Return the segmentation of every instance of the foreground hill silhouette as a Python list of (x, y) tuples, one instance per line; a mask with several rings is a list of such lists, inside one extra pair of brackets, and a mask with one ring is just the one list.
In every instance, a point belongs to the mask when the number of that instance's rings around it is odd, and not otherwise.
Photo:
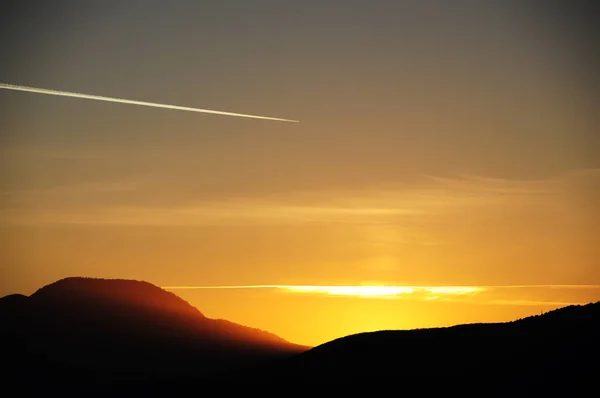
[(292, 344), (270, 333), (222, 320), (209, 319), (198, 310), (177, 296), (146, 282), (84, 278), (67, 278), (44, 287), (30, 296), (12, 295), (0, 299), (0, 327), (3, 362), (10, 366), (9, 379), (32, 392), (47, 392), (56, 389), (61, 392), (89, 391), (89, 387), (99, 389), (117, 382), (147, 381), (206, 375), (212, 372), (227, 370), (250, 363), (255, 364), (304, 351), (308, 348)]
[(211, 380), (218, 385), (232, 379), (244, 386), (288, 385), (297, 388), (308, 387), (306, 391), (314, 391), (314, 387), (333, 386), (337, 392), (368, 388), (371, 393), (379, 390), (403, 392), (417, 392), (424, 395), (453, 392), (478, 396), (502, 393), (511, 396), (535, 396), (563, 394), (567, 396), (588, 396), (588, 389), (598, 390), (597, 380), (600, 373), (600, 302), (579, 306), (570, 306), (539, 315), (504, 323), (470, 324), (451, 327), (400, 331), (383, 331), (353, 335), (332, 341), (280, 362), (275, 366), (266, 366), (257, 370), (225, 374)]

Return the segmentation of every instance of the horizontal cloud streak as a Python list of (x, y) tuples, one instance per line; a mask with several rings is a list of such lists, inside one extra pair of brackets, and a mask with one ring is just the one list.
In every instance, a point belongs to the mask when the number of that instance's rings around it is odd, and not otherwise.
[(288, 122), (299, 122), (296, 120), (270, 117), (213, 110), (165, 104), (117, 98), (94, 95), (85, 94), (47, 89), (0, 83), (0, 88), (10, 90), (30, 92), (51, 95), (94, 100), (143, 106), (193, 112), (248, 118)]
[(377, 298), (424, 301), (460, 301), (481, 304), (504, 305), (562, 305), (579, 304), (590, 301), (585, 299), (581, 300), (564, 301), (548, 298), (561, 290), (582, 290), (587, 291), (589, 297), (600, 299), (600, 285), (518, 285), (462, 286), (434, 286), (400, 285), (392, 286), (384, 285), (255, 285), (233, 285), (229, 286), (168, 286), (162, 288), (168, 290), (236, 289), (274, 289), (290, 293), (363, 298)]
[[(154, 225), (159, 226), (233, 224), (259, 223), (266, 224), (321, 222), (366, 223), (395, 223), (408, 217), (426, 219), (468, 210), (471, 215), (486, 211), (506, 212), (527, 205), (554, 216), (557, 206), (568, 211), (592, 211), (583, 205), (600, 195), (600, 170), (585, 170), (580, 172), (564, 174), (551, 179), (535, 181), (515, 181), (479, 177), (451, 178), (428, 177), (409, 185), (398, 185), (357, 191), (347, 190), (329, 190), (314, 192), (300, 192), (272, 196), (233, 196), (222, 199), (200, 200), (196, 198), (209, 196), (202, 192), (190, 192), (172, 203), (154, 205), (144, 201), (163, 197), (165, 191), (176, 192), (158, 185), (151, 179), (81, 184), (77, 186), (51, 188), (46, 190), (2, 192), (10, 196), (15, 208), (4, 207), (4, 211), (14, 216), (3, 218), (25, 224), (43, 224)], [(47, 204), (43, 212), (22, 206), (43, 201)], [(109, 206), (106, 202), (118, 203), (130, 201), (130, 206), (117, 205)], [(98, 196), (99, 191), (104, 191), (104, 196)], [(133, 196), (140, 199), (132, 202)]]
[[(484, 282), (502, 284), (514, 282), (547, 284), (559, 281), (572, 284), (600, 284), (597, 259), (600, 253), (596, 242), (600, 229), (597, 216), (600, 181), (600, 170), (584, 170), (537, 181), (502, 180), (480, 177), (441, 179), (428, 178), (361, 190), (335, 187), (323, 190), (280, 193), (219, 196), (204, 195), (201, 183), (190, 184), (182, 195), (170, 185), (152, 178), (126, 178), (3, 193), (0, 197), (0, 225), (4, 227), (33, 228), (40, 234), (51, 231), (104, 238), (108, 231), (135, 243), (125, 248), (120, 245), (106, 246), (118, 262), (136, 261), (155, 262), (157, 258), (146, 258), (147, 250), (138, 252), (136, 235), (144, 236), (148, 246), (155, 244), (180, 248), (160, 261), (223, 265), (240, 263), (259, 270), (261, 280), (270, 280), (275, 269), (305, 267), (304, 277), (324, 283), (340, 283), (334, 275), (343, 275), (350, 281), (393, 281), (401, 278), (403, 283), (453, 284), (478, 285)], [(547, 286), (541, 294), (533, 288), (506, 288), (476, 293), (477, 300), (504, 300), (508, 294), (511, 299), (536, 301), (538, 294), (552, 302), (579, 300), (581, 295), (548, 293), (552, 288)], [(420, 291), (402, 298), (436, 300), (449, 299), (449, 295), (437, 295)], [(567, 292), (569, 288), (563, 287), (556, 291)], [(304, 294), (326, 294), (313, 291)]]
[[(179, 226), (265, 224), (290, 224), (320, 222), (345, 223), (367, 223), (384, 221), (392, 217), (420, 214), (423, 210), (386, 207), (379, 208), (327, 206), (298, 206), (275, 203), (264, 203), (260, 201), (242, 202), (232, 201), (228, 203), (203, 203), (196, 205), (173, 207), (127, 207), (121, 206), (103, 209), (72, 208), (68, 210), (38, 211), (31, 209), (18, 211), (8, 210), (3, 211), (15, 215), (14, 222), (20, 224), (79, 224), (125, 226), (129, 225), (146, 226)], [(106, 185), (105, 191), (126, 190), (126, 186)], [(73, 194), (79, 193), (76, 189), (72, 189)], [(9, 220), (9, 214), (4, 219)]]
[(380, 297), (397, 296), (405, 294), (410, 294), (421, 291), (438, 294), (463, 294), (474, 293), (483, 289), (482, 287), (462, 286), (369, 286), (365, 285), (351, 286), (300, 285), (243, 285), (241, 286), (180, 286), (162, 287), (165, 289), (261, 289), (280, 289), (293, 292), (304, 293), (312, 293), (347, 296), (372, 297)]

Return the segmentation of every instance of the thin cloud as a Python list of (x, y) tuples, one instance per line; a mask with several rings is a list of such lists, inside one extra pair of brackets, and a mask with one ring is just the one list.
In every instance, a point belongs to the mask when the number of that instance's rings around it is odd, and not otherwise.
[(186, 289), (275, 289), (295, 293), (303, 293), (336, 296), (342, 296), (365, 297), (374, 298), (378, 297), (385, 298), (422, 293), (437, 295), (461, 295), (478, 293), (486, 288), (475, 286), (394, 286), (358, 285), (354, 286), (348, 285), (255, 285), (240, 285), (238, 286), (173, 286), (163, 287), (163, 289), (171, 290)]
[(0, 195), (11, 195), (17, 197), (30, 199), (29, 198), (34, 197), (37, 199), (43, 195), (47, 197), (49, 196), (70, 195), (74, 193), (87, 193), (91, 194), (101, 192), (128, 192), (136, 189), (136, 185), (134, 182), (126, 181), (95, 181), (78, 184), (73, 184), (59, 185), (43, 189), (23, 189), (6, 191), (0, 192)]
[[(154, 192), (165, 192), (152, 180), (93, 184), (56, 188), (34, 192), (36, 203), (45, 203), (45, 208), (3, 208), (4, 220), (20, 224), (77, 224), (127, 226), (184, 226), (289, 224), (318, 223), (343, 223), (388, 225), (394, 227), (403, 226), (404, 234), (408, 234), (413, 221), (429, 221), (441, 216), (449, 216), (469, 210), (469, 214), (508, 212), (512, 208), (518, 209), (531, 204), (538, 211), (547, 211), (551, 219), (557, 208), (577, 209), (573, 197), (589, 197), (595, 187), (600, 187), (600, 169), (563, 174), (547, 180), (528, 181), (506, 180), (481, 177), (442, 178), (428, 177), (411, 185), (403, 184), (373, 189), (303, 192), (267, 197), (233, 197), (210, 201), (195, 201), (178, 198), (178, 204), (150, 205), (143, 201), (155, 197)], [(107, 206), (97, 195), (98, 191), (111, 192), (110, 202), (118, 203), (119, 194), (130, 203), (135, 195), (140, 203), (129, 206)], [(27, 192), (14, 192), (10, 194), (13, 203), (27, 202)], [(423, 241), (431, 240), (438, 245), (437, 240), (424, 236)], [(61, 194), (66, 199), (61, 207)]]
[[(46, 160), (104, 160), (109, 159), (110, 155), (106, 150), (100, 150), (96, 148), (75, 148), (53, 147), (2, 147), (0, 150), (0, 156), (10, 162), (26, 161), (29, 162), (36, 161), (41, 159)], [(112, 148), (110, 152), (115, 152)]]
[(398, 216), (416, 214), (418, 210), (386, 208), (358, 208), (295, 206), (261, 203), (207, 203), (199, 205), (172, 207), (115, 207), (107, 209), (97, 209), (75, 208), (67, 210), (45, 211), (24, 210), (13, 219), (20, 224), (80, 224), (126, 226), (134, 225), (141, 226), (179, 226), (261, 224), (289, 224), (322, 222), (341, 223), (364, 223), (384, 221), (391, 216)]
[[(600, 285), (532, 285), (446, 286), (390, 285), (232, 285), (230, 286), (167, 286), (162, 288), (168, 290), (243, 289), (268, 289), (277, 290), (293, 294), (304, 294), (324, 296), (349, 297), (371, 299), (391, 299), (421, 301), (459, 301), (480, 304), (503, 305), (562, 305), (581, 304), (587, 300), (559, 301), (551, 297), (559, 290), (593, 290), (597, 292), (591, 292), (593, 297), (600, 297)], [(531, 297), (532, 291), (538, 291), (539, 297)], [(514, 290), (522, 290), (515, 296)], [(543, 294), (539, 294), (539, 290), (544, 290)]]

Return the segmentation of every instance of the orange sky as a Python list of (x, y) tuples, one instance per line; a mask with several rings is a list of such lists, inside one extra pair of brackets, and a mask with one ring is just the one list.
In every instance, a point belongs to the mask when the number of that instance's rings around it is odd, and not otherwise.
[[(207, 315), (265, 329), (297, 343), (314, 345), (350, 333), (377, 329), (440, 326), (458, 323), (509, 320), (568, 304), (600, 300), (600, 217), (600, 150), (595, 46), (589, 41), (585, 11), (549, 5), (535, 9), (525, 3), (490, 1), (484, 4), (426, 7), (419, 2), (353, 3), (343, 8), (332, 5), (224, 4), (171, 6), (132, 1), (120, 6), (85, 7), (69, 1), (51, 10), (40, 1), (0, 22), (7, 31), (0, 40), (7, 62), (0, 63), (0, 81), (36, 87), (301, 120), (296, 124), (231, 118), (0, 90), (0, 183), (0, 294), (27, 293), (65, 276), (143, 279), (162, 287), (277, 286), (402, 286), (387, 297), (361, 297), (370, 290), (273, 288), (172, 289)], [(470, 286), (477, 289), (463, 294), (426, 290), (424, 286)]]

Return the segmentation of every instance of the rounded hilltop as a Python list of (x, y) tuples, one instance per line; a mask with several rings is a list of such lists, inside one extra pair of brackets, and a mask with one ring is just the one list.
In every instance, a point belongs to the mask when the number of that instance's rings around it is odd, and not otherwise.
[(57, 281), (41, 288), (31, 295), (32, 299), (48, 302), (67, 301), (72, 305), (78, 303), (102, 302), (143, 307), (150, 307), (160, 311), (175, 312), (183, 315), (198, 316), (204, 317), (201, 312), (186, 301), (176, 295), (148, 282), (135, 280), (80, 277), (69, 277)]
[(70, 318), (79, 318), (79, 323), (90, 322), (97, 326), (101, 325), (139, 330), (144, 324), (148, 334), (150, 329), (165, 334), (175, 331), (175, 335), (214, 341), (227, 341), (232, 344), (242, 343), (248, 345), (275, 347), (300, 351), (309, 348), (295, 345), (272, 333), (256, 328), (249, 327), (222, 319), (212, 319), (205, 316), (195, 307), (175, 294), (145, 281), (80, 277), (69, 277), (57, 281), (41, 288), (30, 296), (33, 305), (48, 317), (62, 318), (66, 316)]

